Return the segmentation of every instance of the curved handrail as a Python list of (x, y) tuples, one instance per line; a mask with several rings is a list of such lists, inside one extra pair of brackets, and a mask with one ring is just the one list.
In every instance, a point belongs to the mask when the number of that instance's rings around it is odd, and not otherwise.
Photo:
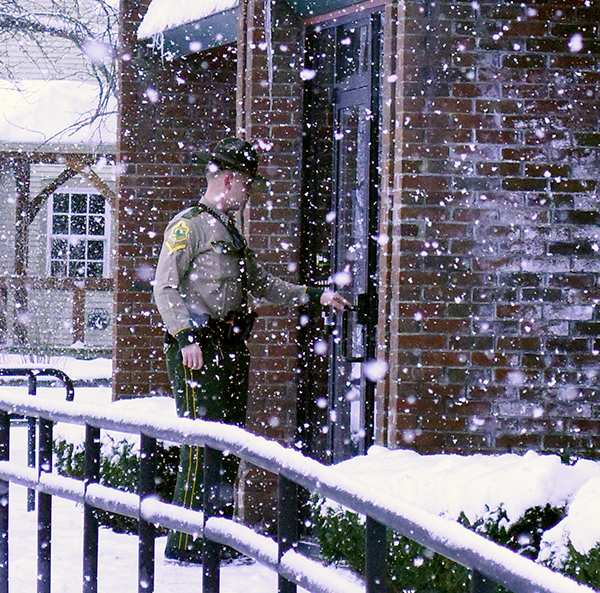
[(70, 377), (64, 372), (58, 369), (48, 368), (33, 368), (23, 367), (21, 368), (0, 368), (0, 376), (27, 376), (30, 381), (34, 381), (40, 376), (48, 376), (57, 378), (62, 382), (66, 389), (66, 401), (74, 401), (74, 384)]

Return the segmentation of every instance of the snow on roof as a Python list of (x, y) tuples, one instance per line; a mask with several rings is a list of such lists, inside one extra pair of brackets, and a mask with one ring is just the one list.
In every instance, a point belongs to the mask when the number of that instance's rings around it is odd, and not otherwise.
[(39, 80), (27, 80), (19, 83), (19, 88), (6, 81), (0, 82), (0, 144), (7, 146), (29, 144), (70, 145), (116, 145), (117, 124), (116, 109), (116, 101), (111, 101), (110, 110), (115, 112), (83, 127), (68, 128), (94, 113), (97, 107), (98, 89), (95, 84), (76, 81), (60, 80), (45, 81)]
[(146, 39), (165, 31), (203, 19), (211, 15), (234, 8), (239, 4), (239, 0), (152, 0), (144, 17), (138, 29), (138, 39)]

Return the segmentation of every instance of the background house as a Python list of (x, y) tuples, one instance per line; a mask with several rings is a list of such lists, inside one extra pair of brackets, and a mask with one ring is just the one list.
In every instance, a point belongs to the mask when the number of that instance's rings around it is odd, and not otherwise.
[[(107, 64), (113, 61), (109, 38), (116, 21), (100, 9), (103, 2), (65, 3), (60, 6), (50, 2), (30, 7), (23, 1), (23, 12), (2, 15), (15, 20), (11, 28), (5, 29), (1, 40), (3, 57), (0, 85), (0, 217), (1, 224), (0, 261), (0, 344), (3, 350), (44, 354), (68, 350), (84, 356), (110, 352), (112, 347), (113, 245), (111, 214), (114, 203), (116, 128), (116, 97), (110, 93)], [(99, 108), (104, 115), (95, 117)]]

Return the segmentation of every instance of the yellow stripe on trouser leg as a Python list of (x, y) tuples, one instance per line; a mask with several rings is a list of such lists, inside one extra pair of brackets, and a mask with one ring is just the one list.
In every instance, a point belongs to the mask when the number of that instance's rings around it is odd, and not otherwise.
[[(201, 342), (204, 364), (200, 371), (192, 371), (183, 365), (179, 348), (175, 342), (167, 348), (167, 367), (176, 401), (178, 417), (198, 418), (243, 426), (245, 421), (248, 386), (249, 355), (245, 343), (224, 341), (207, 337)], [(172, 504), (200, 510), (202, 502), (202, 448), (195, 447), (195, 452), (182, 446), (178, 475)], [(172, 531), (167, 542), (167, 553), (175, 547), (184, 551), (184, 546), (188, 543), (192, 553), (199, 552), (201, 537), (195, 540)], [(237, 472), (237, 460), (229, 456), (224, 459), (223, 469), (225, 481), (233, 486)], [(230, 502), (222, 511), (227, 517), (231, 514), (233, 507)]]

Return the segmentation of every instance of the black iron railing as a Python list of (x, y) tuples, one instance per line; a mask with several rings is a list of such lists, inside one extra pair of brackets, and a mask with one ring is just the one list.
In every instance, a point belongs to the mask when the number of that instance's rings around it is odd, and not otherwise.
[[(74, 384), (70, 377), (64, 372), (60, 370), (51, 368), (0, 368), (0, 377), (26, 377), (28, 385), (28, 394), (31, 396), (37, 396), (38, 381), (38, 377), (50, 377), (59, 380), (63, 385), (66, 391), (66, 401), (74, 401)], [(26, 418), (28, 428), (27, 449), (27, 459), (28, 467), (34, 468), (36, 465), (36, 432), (37, 418), (33, 417)], [(29, 488), (27, 496), (27, 507), (28, 511), (33, 511), (35, 507), (35, 491)]]
[[(49, 501), (55, 495), (84, 503), (83, 593), (96, 593), (98, 569), (98, 526), (93, 510), (97, 508), (139, 519), (139, 593), (154, 593), (155, 526), (159, 525), (203, 537), (205, 542), (203, 561), (203, 593), (219, 593), (220, 545), (228, 545), (279, 573), (279, 592), (294, 593), (298, 585), (315, 593), (383, 593), (386, 588), (386, 528), (390, 528), (446, 557), (472, 569), (471, 589), (472, 593), (488, 593), (499, 583), (515, 593), (592, 593), (591, 589), (496, 544), (454, 522), (432, 515), (348, 478), (334, 467), (327, 467), (277, 443), (248, 433), (237, 427), (196, 420), (172, 419), (71, 402), (51, 402), (18, 395), (2, 395), (0, 399), (0, 497), (7, 503), (0, 506), (0, 593), (8, 593), (8, 534), (9, 483), (14, 482), (38, 490), (38, 593), (50, 593), (51, 554)], [(298, 485), (367, 516), (366, 573), (365, 586), (359, 585), (298, 552)], [(276, 541), (219, 515), (217, 498), (223, 450), (278, 475), (278, 537)], [(204, 512), (187, 510), (160, 501), (155, 497), (156, 439), (204, 447)], [(100, 428), (141, 435), (139, 492), (126, 494), (99, 484)], [(83, 482), (51, 474), (52, 425), (55, 421), (86, 425), (85, 477)], [(39, 469), (24, 468), (9, 461), (10, 416), (15, 414), (40, 418)]]

